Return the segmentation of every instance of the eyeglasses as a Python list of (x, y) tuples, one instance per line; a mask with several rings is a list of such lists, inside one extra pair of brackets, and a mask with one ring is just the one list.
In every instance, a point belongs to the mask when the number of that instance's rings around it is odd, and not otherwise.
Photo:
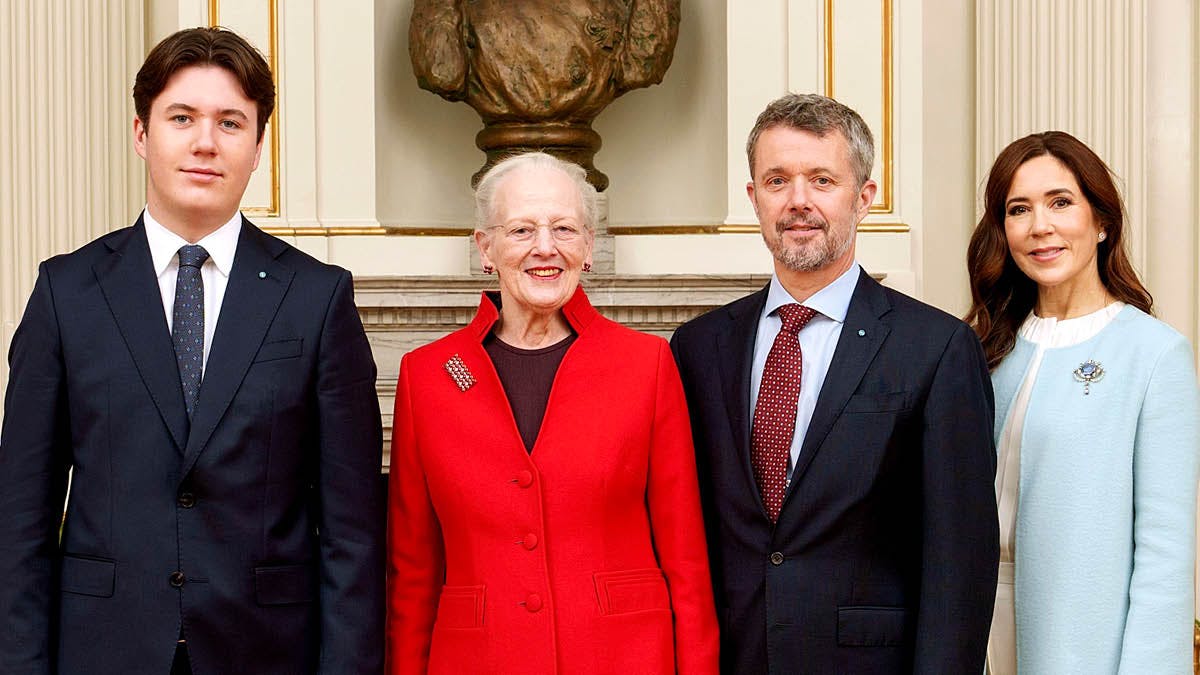
[(572, 222), (560, 221), (550, 225), (534, 225), (526, 223), (516, 223), (508, 225), (495, 225), (488, 229), (501, 229), (506, 239), (516, 242), (525, 243), (532, 241), (535, 237), (538, 230), (547, 229), (555, 241), (562, 243), (574, 242), (584, 235), (582, 228)]

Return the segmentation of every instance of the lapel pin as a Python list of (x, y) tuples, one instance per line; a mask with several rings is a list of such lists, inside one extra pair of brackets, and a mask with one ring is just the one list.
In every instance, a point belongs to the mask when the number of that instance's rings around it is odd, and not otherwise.
[(1089, 396), (1091, 383), (1100, 381), (1104, 377), (1105, 372), (1100, 363), (1094, 360), (1090, 359), (1083, 363), (1072, 372), (1076, 381), (1084, 383), (1084, 394)]
[(266, 279), (268, 275), (267, 276), (267, 272), (263, 271), (259, 271), (261, 272), (258, 272), (258, 278), (262, 279)]
[(867, 332), (863, 329), (859, 329), (856, 334), (860, 337), (865, 337)]
[(458, 354), (454, 354), (443, 366), (451, 378), (461, 391), (465, 392), (477, 382)]

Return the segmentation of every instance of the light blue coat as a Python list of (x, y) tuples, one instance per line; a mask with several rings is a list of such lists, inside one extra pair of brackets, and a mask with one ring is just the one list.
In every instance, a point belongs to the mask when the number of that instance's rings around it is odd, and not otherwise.
[[(1025, 674), (1061, 673), (1182, 674), (1191, 672), (1197, 478), (1200, 467), (1200, 397), (1190, 345), (1177, 331), (1128, 305), (1100, 333), (1077, 345), (1046, 350), (1031, 395), (1021, 441), (1020, 474), (1015, 551), (1015, 595), (1018, 672)], [(993, 372), (997, 441), (1021, 382), (1036, 351), (1036, 345), (1019, 338), (1014, 350)], [(1091, 384), (1089, 395), (1072, 372), (1090, 358), (1102, 364), (1104, 378)]]

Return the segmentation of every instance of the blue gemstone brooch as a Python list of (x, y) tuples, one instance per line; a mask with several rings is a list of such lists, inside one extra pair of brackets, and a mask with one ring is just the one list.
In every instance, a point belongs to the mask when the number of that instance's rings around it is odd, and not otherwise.
[(465, 392), (477, 382), (458, 354), (454, 354), (443, 366), (451, 378), (461, 391)]
[(1073, 371), (1074, 377), (1076, 381), (1084, 383), (1084, 395), (1090, 394), (1090, 385), (1103, 379), (1105, 372), (1101, 364), (1090, 358)]

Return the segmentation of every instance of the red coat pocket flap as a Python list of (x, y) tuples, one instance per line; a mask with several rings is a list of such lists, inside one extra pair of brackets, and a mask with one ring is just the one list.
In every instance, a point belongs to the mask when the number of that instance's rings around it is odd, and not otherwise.
[(608, 615), (651, 610), (671, 610), (669, 593), (665, 578), (661, 570), (656, 568), (634, 570), (595, 572), (594, 579), (598, 600), (602, 614)]
[(442, 588), (439, 600), (436, 621), (436, 628), (441, 629), (467, 629), (482, 628), (484, 619), (485, 593), (485, 586), (453, 586), (447, 585)]

